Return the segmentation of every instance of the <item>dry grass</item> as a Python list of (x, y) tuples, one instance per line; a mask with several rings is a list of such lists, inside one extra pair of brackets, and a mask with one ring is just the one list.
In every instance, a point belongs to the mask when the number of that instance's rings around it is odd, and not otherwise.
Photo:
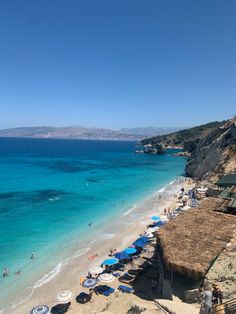
[(192, 208), (175, 218), (159, 230), (158, 235), (158, 240), (161, 246), (163, 253), (163, 258), (167, 268), (171, 269), (185, 276), (187, 276), (195, 280), (199, 279), (205, 274), (209, 267), (233, 235), (233, 231), (236, 227), (236, 216), (225, 214), (213, 211), (222, 201), (216, 198), (208, 198), (201, 202), (200, 208)]

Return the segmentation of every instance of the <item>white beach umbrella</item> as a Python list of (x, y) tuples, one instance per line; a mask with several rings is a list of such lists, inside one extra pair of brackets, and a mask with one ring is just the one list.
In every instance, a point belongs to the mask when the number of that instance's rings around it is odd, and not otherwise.
[(56, 300), (57, 302), (62, 304), (72, 301), (74, 295), (71, 291), (67, 290), (59, 292), (56, 298)]
[(100, 265), (92, 265), (91, 267), (90, 265), (89, 272), (92, 276), (93, 275), (102, 273), (104, 270)]
[(99, 281), (109, 283), (107, 282), (111, 282), (116, 278), (111, 274), (107, 273), (103, 273), (105, 274), (102, 274), (98, 277)]

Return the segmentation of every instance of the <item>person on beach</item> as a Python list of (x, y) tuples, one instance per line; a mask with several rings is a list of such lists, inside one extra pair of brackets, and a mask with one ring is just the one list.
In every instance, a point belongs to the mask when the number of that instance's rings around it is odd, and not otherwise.
[(9, 275), (9, 271), (6, 267), (3, 271), (3, 272), (2, 276), (5, 277), (7, 277)]
[(90, 260), (91, 261), (98, 257), (98, 254), (95, 254), (90, 256), (89, 255), (88, 260)]
[(204, 299), (204, 314), (209, 314), (211, 313), (212, 305), (212, 292), (210, 286), (207, 285), (204, 289), (204, 295), (203, 293)]
[(80, 286), (82, 286), (85, 279), (84, 277), (80, 277)]
[(109, 254), (111, 257), (115, 254), (116, 250), (117, 249), (112, 249), (111, 247), (110, 252), (110, 254)]
[(213, 285), (213, 292), (212, 290), (213, 302), (215, 304), (222, 304), (223, 302), (223, 296), (222, 292), (218, 286), (217, 285)]

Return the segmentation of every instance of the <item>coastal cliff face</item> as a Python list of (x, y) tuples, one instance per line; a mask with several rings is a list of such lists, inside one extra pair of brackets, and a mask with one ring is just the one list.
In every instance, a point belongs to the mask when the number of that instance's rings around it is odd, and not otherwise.
[(184, 143), (184, 149), (190, 152), (191, 156), (188, 158), (186, 168), (186, 175), (192, 177), (199, 179), (209, 179), (212, 181), (216, 181), (221, 176), (229, 173), (236, 172), (236, 120), (234, 119), (229, 120), (221, 126), (214, 129), (205, 136), (197, 139), (194, 141), (188, 141)]
[(229, 173), (236, 172), (236, 118), (219, 122), (217, 121), (169, 134), (158, 136), (140, 141), (144, 145), (149, 145), (154, 148), (161, 144), (165, 146), (176, 146), (183, 147), (186, 156), (189, 155), (185, 171), (187, 176), (199, 179), (209, 179), (213, 182), (217, 180), (220, 177)]

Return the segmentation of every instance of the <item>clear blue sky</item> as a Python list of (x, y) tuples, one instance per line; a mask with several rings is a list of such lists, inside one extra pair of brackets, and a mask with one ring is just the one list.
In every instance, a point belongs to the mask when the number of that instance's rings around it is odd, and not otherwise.
[(229, 117), (236, 112), (236, 0), (147, 0), (121, 0), (117, 1), (107, 0), (67, 0), (22, 0), (18, 1), (1, 0), (0, 8), (0, 128), (20, 126), (47, 125), (64, 126), (74, 124), (114, 128), (140, 126), (188, 126)]

